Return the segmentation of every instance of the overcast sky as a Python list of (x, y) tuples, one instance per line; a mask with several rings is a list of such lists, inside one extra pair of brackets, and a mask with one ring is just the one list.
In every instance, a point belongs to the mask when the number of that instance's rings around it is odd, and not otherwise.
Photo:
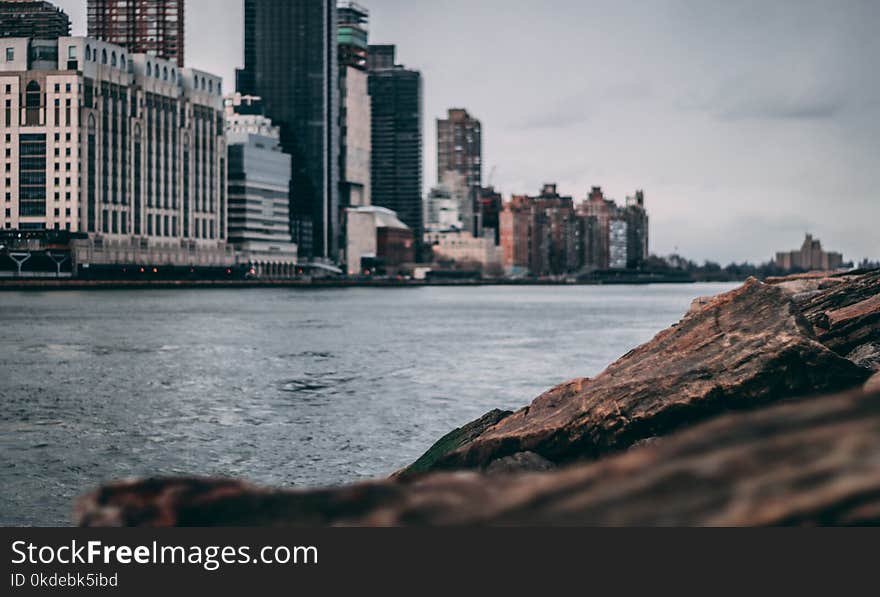
[[(880, 258), (880, 36), (880, 3), (875, 0), (667, 0), (621, 1), (555, 0), (361, 0), (371, 11), (371, 42), (397, 44), (399, 61), (422, 72), (425, 84), (425, 186), (436, 181), (435, 120), (449, 107), (464, 107), (483, 121), (485, 179), (494, 168), (492, 183), (504, 193), (535, 193), (543, 182), (558, 182), (561, 192), (582, 200), (591, 185), (600, 185), (618, 201), (644, 187), (651, 220), (651, 251), (662, 255), (677, 251), (695, 260), (766, 261), (777, 250), (797, 248), (808, 230), (849, 259)], [(242, 0), (187, 0), (187, 65), (224, 75), (227, 91), (234, 86), (234, 69), (242, 64)], [(85, 0), (56, 0), (73, 17), (75, 34), (85, 33)]]

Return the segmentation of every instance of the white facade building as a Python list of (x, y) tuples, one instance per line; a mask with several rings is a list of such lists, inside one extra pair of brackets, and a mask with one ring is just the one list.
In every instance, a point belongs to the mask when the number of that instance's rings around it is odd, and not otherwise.
[(0, 152), (3, 174), (0, 178), (0, 227), (15, 230), (66, 230), (88, 234), (88, 240), (78, 244), (76, 261), (88, 264), (138, 263), (186, 265), (225, 265), (234, 263), (234, 257), (226, 242), (226, 146), (223, 123), (221, 78), (193, 69), (179, 69), (175, 63), (142, 54), (131, 55), (122, 47), (83, 37), (62, 37), (55, 40), (1, 39), (0, 47), (0, 104), (4, 109)]
[(291, 173), (291, 156), (283, 152), (280, 143), (280, 130), (264, 115), (260, 98), (235, 94), (225, 100), (227, 141), (229, 149), (228, 196), (228, 240), (236, 249), (239, 262), (247, 266), (252, 276), (273, 278), (295, 277), (298, 254), (297, 245), (292, 242), (289, 226), (289, 192)]

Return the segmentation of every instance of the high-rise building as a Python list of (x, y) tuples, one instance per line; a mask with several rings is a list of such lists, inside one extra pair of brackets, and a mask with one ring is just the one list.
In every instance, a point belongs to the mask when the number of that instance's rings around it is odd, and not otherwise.
[(22, 38), (55, 39), (70, 35), (70, 20), (67, 14), (49, 2), (36, 0), (1, 0), (0, 5), (0, 38)]
[(225, 99), (226, 113), (226, 135), (229, 155), (228, 178), (228, 242), (236, 248), (241, 262), (246, 263), (255, 276), (275, 278), (296, 276), (297, 248), (292, 242), (289, 227), (289, 194), (291, 167), (291, 159), (280, 147), (280, 130), (264, 115), (260, 98), (236, 94)]
[(505, 267), (509, 273), (529, 273), (535, 276), (557, 276), (577, 272), (581, 265), (581, 246), (580, 227), (572, 198), (558, 194), (556, 184), (546, 184), (536, 197), (514, 196), (511, 202), (505, 206), (500, 216), (500, 235)]
[(449, 171), (456, 172), (463, 176), (465, 184), (468, 189), (469, 199), (473, 204), (468, 211), (470, 218), (465, 224), (465, 228), (478, 236), (482, 233), (479, 217), (480, 211), (477, 205), (482, 185), (482, 137), (480, 121), (472, 117), (465, 109), (455, 108), (448, 110), (447, 119), (437, 119), (437, 176), (438, 182), (442, 181), (444, 174)]
[(373, 204), (386, 207), (396, 212), (401, 220), (412, 230), (417, 243), (421, 244), (423, 237), (422, 165), (423, 138), (422, 134), (423, 110), (422, 81), (420, 72), (406, 68), (395, 63), (395, 47), (391, 45), (370, 45), (368, 54), (369, 76), (369, 87), (372, 109), (372, 152), (371, 199)]
[(464, 109), (454, 108), (448, 110), (447, 119), (437, 119), (437, 155), (438, 183), (442, 180), (443, 173), (447, 171), (454, 171), (462, 174), (468, 187), (479, 187), (482, 183), (482, 156), (481, 125), (480, 121), (474, 118)]
[(188, 266), (227, 265), (234, 261), (226, 242), (226, 179), (227, 153), (223, 127), (221, 77), (191, 69), (179, 69), (175, 63), (143, 54), (131, 54), (123, 47), (84, 37), (62, 37), (55, 40), (6, 39), (8, 60), (0, 62), (0, 106), (5, 104), (0, 151), (5, 152), (5, 176), (0, 176), (0, 227), (25, 231), (58, 230), (84, 234), (87, 239), (79, 248), (78, 262), (86, 267), (113, 264), (151, 264)]
[[(371, 202), (371, 107), (368, 85), (367, 60), (368, 44), (368, 11), (354, 2), (347, 2), (337, 6), (339, 64), (340, 132), (339, 169), (339, 208), (342, 213), (349, 207), (369, 206)], [(340, 246), (344, 246), (344, 231), (345, 217), (340, 217)]]
[(502, 195), (491, 186), (481, 188), (478, 196), (478, 200), (477, 204), (481, 227), (483, 231), (483, 236), (488, 236), (492, 238), (497, 246), (500, 244), (500, 214), (503, 208), (503, 200)]
[(184, 66), (184, 8), (185, 0), (88, 0), (87, 11), (88, 36), (122, 46), (132, 53), (141, 53), (171, 61), (180, 67)]
[(499, 216), (499, 238), (503, 253), (505, 269), (512, 274), (530, 274), (534, 276), (557, 276), (608, 270), (637, 269), (643, 266), (648, 257), (648, 216), (644, 208), (644, 192), (638, 191), (622, 208), (612, 200), (606, 198), (600, 187), (593, 187), (587, 199), (576, 206), (571, 198), (560, 196), (554, 184), (547, 184), (537, 197), (515, 196), (504, 206)]
[(595, 186), (591, 190), (586, 200), (578, 206), (578, 212), (585, 221), (585, 233), (583, 247), (584, 254), (583, 259), (584, 264), (587, 269), (604, 270), (609, 268), (610, 260), (610, 239), (609, 234), (611, 221), (619, 218), (619, 211), (615, 202), (605, 197), (601, 187)]
[(643, 267), (649, 256), (649, 218), (645, 206), (644, 191), (638, 189), (633, 197), (627, 197), (624, 215), (627, 226), (627, 269), (638, 269)]
[(245, 39), (245, 65), (237, 74), (237, 90), (242, 94), (259, 96), (263, 99), (266, 115), (281, 129), (281, 145), (292, 157), (292, 179), (290, 196), (291, 232), (301, 254), (306, 257), (337, 261), (339, 256), (339, 96), (336, 0), (244, 0)]

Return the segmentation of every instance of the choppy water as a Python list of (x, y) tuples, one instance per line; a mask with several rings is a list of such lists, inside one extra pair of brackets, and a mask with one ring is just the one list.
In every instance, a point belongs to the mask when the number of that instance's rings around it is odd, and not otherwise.
[(146, 475), (213, 475), (239, 477), (274, 486), (311, 486), (349, 482), (386, 474), (412, 461), (444, 433), (495, 408), (515, 408), (526, 404), (547, 388), (573, 377), (595, 375), (612, 361), (681, 317), (694, 297), (721, 292), (730, 285), (698, 285), (440, 288), (304, 290), (286, 289), (0, 293), (0, 525), (69, 525), (73, 498), (104, 481)]

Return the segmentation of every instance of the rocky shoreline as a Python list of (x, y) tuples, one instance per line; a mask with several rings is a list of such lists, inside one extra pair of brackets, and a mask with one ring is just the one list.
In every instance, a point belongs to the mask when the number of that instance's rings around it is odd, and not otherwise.
[(265, 489), (226, 479), (153, 479), (109, 485), (81, 498), (76, 505), (76, 523), (87, 526), (372, 525), (742, 525), (880, 523), (880, 270), (842, 274), (819, 273), (760, 281), (751, 279), (734, 291), (697, 300), (681, 321), (621, 358), (593, 379), (576, 379), (552, 389), (518, 412), (494, 411), (442, 438), (417, 461), (388, 479), (346, 487), (302, 491)]

